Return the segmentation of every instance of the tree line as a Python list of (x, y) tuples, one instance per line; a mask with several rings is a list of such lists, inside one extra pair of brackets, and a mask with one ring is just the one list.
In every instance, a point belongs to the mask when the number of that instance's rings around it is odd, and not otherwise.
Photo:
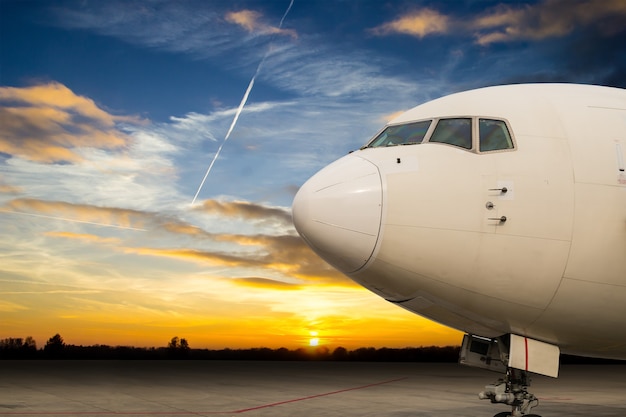
[(407, 361), (428, 362), (457, 362), (459, 351), (459, 346), (436, 347), (438, 346), (407, 348), (375, 348), (371, 347), (349, 350), (343, 347), (338, 347), (332, 350), (324, 346), (293, 349), (282, 348), (274, 349), (265, 347), (242, 349), (192, 349), (185, 338), (173, 337), (166, 346), (149, 348), (126, 346), (93, 345), (89, 346), (66, 344), (61, 334), (55, 334), (46, 343), (43, 348), (38, 349), (33, 337), (0, 339), (0, 359), (94, 359), (149, 360), (172, 359), (209, 360), (265, 360), (288, 361), (328, 360), (341, 361), (390, 361), (403, 362)]
[[(264, 347), (243, 349), (192, 349), (185, 338), (173, 337), (165, 346), (148, 348), (127, 346), (92, 345), (88, 346), (66, 344), (60, 334), (54, 334), (40, 350), (32, 337), (0, 339), (0, 359), (56, 359), (79, 360), (239, 360), (296, 361), (310, 361), (314, 360), (335, 361), (396, 362), (420, 362), (453, 363), (458, 361), (460, 346), (439, 346), (392, 348), (383, 348), (365, 347), (349, 350), (343, 347), (338, 347), (332, 350), (323, 346), (297, 349), (291, 350), (283, 347), (274, 349)], [(625, 361), (619, 361), (585, 358), (561, 354), (561, 364), (625, 364)]]

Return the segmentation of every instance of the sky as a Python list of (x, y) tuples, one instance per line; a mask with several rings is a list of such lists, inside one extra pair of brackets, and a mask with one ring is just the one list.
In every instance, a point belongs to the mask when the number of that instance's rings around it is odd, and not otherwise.
[[(57, 332), (70, 344), (165, 346), (173, 336), (186, 338), (192, 348), (304, 347), (316, 342), (328, 347), (459, 345), (463, 334), (393, 306), (358, 286), (323, 262), (299, 238), (291, 222), (291, 202), (299, 186), (327, 164), (366, 143), (392, 116), (432, 99), (458, 91), (491, 85), (526, 82), (573, 82), (626, 88), (626, 3), (622, 0), (457, 1), (247, 0), (221, 1), (70, 1), (0, 0), (0, 338), (33, 336), (40, 347)], [(200, 184), (221, 145), (222, 149), (200, 190)]]

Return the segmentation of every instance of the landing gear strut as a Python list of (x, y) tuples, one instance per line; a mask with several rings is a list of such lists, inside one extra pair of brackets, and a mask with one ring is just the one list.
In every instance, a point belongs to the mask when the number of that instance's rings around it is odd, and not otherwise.
[(533, 414), (528, 414), (531, 409), (538, 405), (539, 401), (534, 394), (527, 392), (531, 381), (528, 372), (513, 368), (507, 368), (505, 379), (500, 379), (494, 383), (486, 386), (484, 391), (479, 393), (479, 399), (488, 399), (493, 403), (502, 403), (512, 406), (511, 412), (500, 413), (493, 417), (540, 417)]
[(487, 399), (494, 403), (506, 404), (512, 407), (510, 412), (499, 413), (494, 417), (540, 417), (534, 414), (529, 414), (532, 408), (536, 407), (539, 402), (536, 396), (528, 391), (530, 384), (530, 372), (556, 378), (558, 374), (559, 357), (560, 353), (558, 346), (512, 334), (503, 335), (497, 338), (489, 338), (466, 334), (463, 340), (459, 360), (461, 364), (497, 372), (505, 376), (494, 383), (486, 386), (484, 391), (479, 394), (479, 399)]

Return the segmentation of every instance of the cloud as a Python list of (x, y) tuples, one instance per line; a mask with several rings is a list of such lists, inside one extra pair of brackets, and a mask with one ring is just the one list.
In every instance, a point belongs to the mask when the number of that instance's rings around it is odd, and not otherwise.
[(197, 226), (181, 221), (171, 219), (173, 220), (168, 220), (162, 223), (161, 226), (164, 230), (170, 233), (195, 237), (213, 238), (215, 236), (208, 232)]
[[(118, 228), (145, 231), (160, 231), (175, 235), (206, 239), (210, 239), (217, 242), (228, 242), (243, 246), (263, 246), (268, 244), (268, 239), (273, 239), (277, 237), (262, 235), (252, 235), (210, 232), (201, 227), (182, 220), (175, 215), (124, 208), (114, 207), (104, 207), (84, 204), (26, 198), (17, 198), (6, 202), (0, 208), (1, 212), (41, 217), (58, 220)], [(238, 219), (265, 221), (276, 221), (289, 226), (288, 230), (293, 231), (290, 214), (286, 210), (274, 207), (268, 207), (243, 201), (229, 202), (214, 202), (218, 210), (206, 210), (214, 213), (224, 221), (233, 218)], [(86, 238), (90, 235), (62, 234), (55, 237), (78, 238)], [(212, 205), (213, 200), (208, 200), (204, 203)]]
[(263, 262), (248, 257), (240, 256), (227, 253), (213, 252), (187, 248), (172, 248), (168, 249), (144, 247), (126, 247), (123, 252), (130, 254), (145, 255), (152, 256), (167, 257), (209, 264), (215, 266), (238, 267), (249, 267), (253, 268), (263, 266)]
[(291, 29), (283, 29), (266, 24), (260, 21), (262, 15), (258, 12), (250, 10), (242, 10), (237, 12), (231, 12), (227, 13), (225, 18), (228, 22), (236, 24), (242, 27), (250, 33), (271, 34), (287, 35), (297, 39), (297, 33)]
[(5, 184), (0, 184), (0, 193), (13, 194), (17, 194), (21, 192), (23, 190), (19, 187), (15, 187), (11, 185)]
[[(277, 28), (263, 22), (262, 15), (255, 11), (231, 12), (220, 10), (221, 4), (215, 3), (208, 12), (205, 7), (194, 7), (184, 2), (160, 2), (158, 9), (135, 3), (110, 1), (91, 3), (79, 8), (71, 8), (60, 6), (54, 8), (58, 26), (86, 29), (130, 43), (183, 53), (202, 59), (223, 56), (248, 78), (252, 67), (256, 67), (267, 51), (258, 37), (241, 37), (240, 28), (262, 34), (274, 32)], [(275, 39), (259, 80), (305, 97), (320, 95), (335, 97), (357, 95), (367, 102), (367, 108), (371, 107), (371, 96), (393, 97), (396, 102), (402, 97), (414, 104), (420, 90), (432, 84), (416, 85), (415, 80), (404, 80), (383, 75), (384, 71), (379, 65), (373, 62), (368, 51), (355, 50), (353, 46), (340, 43), (335, 39), (325, 39), (323, 35), (306, 33), (298, 36), (300, 42), (281, 42)], [(292, 34), (288, 29), (283, 29), (283, 34)], [(222, 16), (230, 16), (229, 23)], [(119, 13), (120, 8), (124, 8), (124, 14)], [(298, 104), (303, 105), (304, 101), (299, 99)]]
[(29, 308), (23, 305), (22, 305), (8, 301), (2, 300), (0, 300), (0, 312), (9, 313), (20, 312), (25, 310), (29, 310)]
[[(263, 235), (250, 236), (242, 235), (226, 235), (215, 235), (216, 241), (226, 241), (240, 245), (239, 250), (232, 250), (225, 252), (218, 250), (205, 250), (194, 248), (127, 247), (122, 249), (127, 254), (164, 257), (213, 266), (257, 270), (261, 269), (273, 274), (278, 274), (290, 279), (298, 279), (304, 282), (320, 284), (337, 283), (343, 285), (352, 285), (347, 278), (332, 268), (317, 256), (304, 242), (300, 237), (288, 235), (275, 236)], [(251, 246), (256, 246), (253, 250), (243, 249)]]
[(626, 3), (620, 0), (608, 0), (604, 1), (590, 0), (575, 1), (565, 0), (547, 0), (533, 5), (499, 5), (495, 9), (475, 18), (469, 26), (478, 31), (475, 35), (477, 44), (484, 45), (499, 42), (507, 42), (521, 40), (537, 41), (549, 38), (565, 36), (580, 28), (593, 27), (608, 34), (623, 31), (626, 14)]
[[(15, 190), (34, 199), (81, 202), (93, 205), (106, 205), (112, 207), (153, 208), (181, 200), (178, 185), (180, 167), (174, 159), (190, 144), (188, 132), (176, 124), (148, 124), (136, 117), (113, 115), (99, 107), (90, 99), (76, 94), (61, 84), (54, 82), (27, 88), (0, 88), (0, 154), (4, 155), (0, 160), (7, 177), (0, 179), (0, 193), (6, 194)], [(15, 188), (1, 187), (8, 183)]]
[[(65, 28), (88, 29), (104, 35), (117, 37), (131, 43), (145, 45), (150, 47), (185, 53), (197, 53), (201, 55), (212, 55), (223, 49), (219, 46), (229, 41), (220, 33), (211, 31), (209, 28), (224, 26), (221, 15), (213, 10), (215, 5), (209, 8), (204, 7), (200, 11), (198, 6), (188, 2), (157, 1), (151, 2), (126, 2), (114, 1), (86, 3), (77, 7), (68, 7), (62, 4), (56, 4), (50, 7), (59, 24)], [(209, 49), (206, 45), (213, 45)]]
[[(170, 247), (146, 246), (130, 246), (118, 238), (103, 237), (89, 233), (62, 231), (47, 232), (46, 236), (84, 242), (115, 245), (114, 250), (129, 254), (170, 258), (206, 265), (255, 270), (262, 269), (273, 275), (279, 275), (304, 282), (327, 283), (335, 282), (345, 285), (349, 280), (320, 259), (289, 226), (286, 230), (288, 234), (271, 235), (262, 233), (250, 234), (211, 232), (182, 220), (175, 216), (129, 209), (23, 198), (8, 201), (2, 207), (2, 211), (71, 222), (125, 229), (151, 231), (153, 237), (155, 232), (167, 233), (162, 239), (156, 240)], [(223, 219), (238, 218), (249, 220), (273, 219), (291, 224), (289, 214), (281, 209), (239, 201), (231, 203), (223, 202), (209, 206), (217, 209), (213, 212)], [(172, 247), (172, 238), (191, 237), (199, 240), (183, 243), (184, 247)], [(141, 235), (134, 238), (135, 243), (141, 242)]]
[[(72, 203), (59, 201), (50, 201), (26, 198), (18, 198), (7, 202), (0, 208), (1, 212), (47, 218), (54, 220), (89, 224), (99, 226), (142, 231), (160, 231), (175, 235), (203, 238), (218, 239), (218, 235), (208, 232), (197, 226), (190, 224), (171, 215), (117, 207), (102, 207), (85, 204)], [(88, 240), (97, 240), (96, 236), (63, 232), (54, 232), (49, 236)]]
[(264, 289), (277, 290), (298, 290), (302, 288), (301, 285), (270, 279), (258, 277), (248, 277), (244, 278), (235, 278), (228, 280), (237, 285), (250, 288)]
[[(289, 184), (300, 184), (327, 163), (363, 145), (381, 126), (380, 116), (441, 95), (442, 86), (446, 85), (445, 70), (438, 73), (439, 80), (423, 80), (396, 75), (397, 61), (390, 57), (384, 61), (372, 60), (369, 50), (358, 48), (346, 41), (318, 33), (300, 32), (297, 44), (287, 37), (276, 36), (257, 81), (283, 96), (284, 100), (272, 102), (253, 102), (245, 107), (231, 141), (226, 146), (204, 188), (216, 196), (232, 197), (234, 189), (239, 197), (247, 200), (276, 199), (280, 192), (281, 204), (290, 205), (291, 200), (284, 191), (267, 191), (283, 189)], [(55, 6), (57, 24), (65, 28), (81, 28), (143, 47), (151, 47), (166, 51), (177, 51), (198, 59), (220, 60), (226, 63), (228, 71), (238, 72), (243, 80), (241, 90), (249, 80), (250, 68), (256, 67), (267, 51), (269, 37), (242, 35), (241, 25), (226, 23), (224, 5), (216, 4), (212, 8), (191, 7), (189, 3), (160, 2), (158, 8), (139, 3), (110, 2), (85, 3), (83, 7)], [(179, 179), (196, 175), (197, 181), (178, 181), (175, 191), (186, 190), (192, 197), (210, 160), (232, 120), (233, 109), (216, 109), (208, 115), (193, 113), (173, 118), (170, 123), (134, 129), (149, 136), (159, 136), (181, 148), (181, 152), (173, 156)], [(147, 178), (148, 169), (127, 174), (133, 178)], [(98, 201), (90, 190), (82, 190), (94, 202)], [(162, 199), (174, 194), (162, 192), (157, 195)], [(236, 163), (229, 163), (234, 156), (238, 155)], [(119, 190), (124, 197), (132, 193)], [(144, 190), (133, 190), (132, 194), (137, 195)], [(133, 133), (132, 137), (135, 141), (140, 133)], [(148, 208), (150, 201), (139, 206)], [(121, 6), (124, 10), (123, 16), (118, 12)], [(255, 22), (264, 22), (260, 16)]]
[(22, 192), (24, 190), (20, 187), (18, 187), (7, 184), (0, 180), (0, 194), (18, 194)]
[(226, 217), (243, 218), (249, 220), (258, 221), (275, 220), (282, 223), (288, 224), (292, 223), (291, 213), (283, 208), (271, 207), (244, 201), (233, 201), (227, 202), (212, 199), (204, 201), (201, 206), (195, 209), (210, 214), (218, 214)]
[(4, 212), (12, 212), (17, 214), (32, 215), (65, 221), (128, 229), (143, 230), (149, 220), (154, 220), (154, 216), (140, 211), (129, 209), (120, 208), (100, 207), (89, 205), (55, 201), (49, 201), (26, 198), (22, 198), (9, 201), (2, 206)]
[(624, 19), (626, 15), (626, 3), (621, 0), (608, 0), (604, 1), (592, 0), (544, 0), (534, 4), (500, 4), (482, 13), (471, 16), (462, 16), (446, 15), (434, 9), (426, 8), (410, 12), (391, 21), (370, 29), (371, 33), (380, 36), (396, 34), (404, 34), (421, 38), (436, 34), (473, 34), (476, 44), (485, 45), (523, 40), (536, 41), (565, 36), (581, 28), (593, 28), (608, 35), (624, 31)]
[(120, 244), (122, 240), (115, 238), (104, 238), (96, 235), (83, 233), (63, 232), (48, 232), (44, 234), (47, 236), (68, 239), (73, 240), (77, 240), (91, 243), (114, 244)]
[(7, 154), (19, 156), (40, 163), (76, 163), (84, 160), (77, 148), (95, 148), (107, 150), (120, 150), (129, 145), (130, 137), (117, 128), (118, 123), (142, 123), (138, 118), (112, 115), (98, 107), (93, 100), (77, 95), (61, 83), (51, 83), (22, 88), (14, 87), (0, 87), (0, 151)]
[(408, 13), (408, 14), (390, 22), (385, 23), (370, 30), (371, 33), (379, 36), (400, 33), (415, 36), (422, 38), (428, 35), (434, 34), (445, 33), (449, 30), (450, 18), (442, 14), (435, 10), (428, 8), (424, 8)]

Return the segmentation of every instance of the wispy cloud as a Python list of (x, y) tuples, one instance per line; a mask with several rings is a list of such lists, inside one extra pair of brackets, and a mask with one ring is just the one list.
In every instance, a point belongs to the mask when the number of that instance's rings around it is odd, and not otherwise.
[(13, 186), (5, 183), (0, 179), (0, 193), (7, 194), (18, 194), (22, 192), (22, 188), (20, 187)]
[[(160, 236), (157, 245), (140, 245), (151, 241), (140, 237), (125, 238), (65, 230), (47, 231), (44, 236), (72, 241), (114, 245), (113, 249), (128, 254), (176, 259), (199, 264), (248, 270), (252, 273), (259, 268), (274, 276), (281, 276), (285, 279), (297, 279), (303, 282), (318, 283), (336, 282), (346, 284), (348, 280), (325, 263), (294, 233), (292, 226), (285, 225), (290, 216), (284, 209), (241, 201), (230, 202), (205, 201), (201, 210), (194, 210), (204, 214), (211, 213), (220, 222), (236, 220), (283, 224), (281, 233), (275, 235), (258, 233), (250, 234), (210, 231), (180, 219), (175, 215), (112, 207), (102, 207), (64, 202), (21, 198), (8, 201), (2, 207), (2, 211), (28, 215), (43, 216), (50, 219), (105, 227), (151, 231), (150, 236)], [(185, 247), (167, 247), (179, 238), (194, 238), (185, 242)], [(266, 230), (277, 230), (275, 226), (268, 226)], [(136, 242), (131, 246), (130, 241)]]
[(304, 287), (301, 285), (270, 279), (257, 277), (245, 277), (243, 278), (234, 278), (230, 280), (232, 282), (237, 285), (244, 287), (251, 288), (285, 291), (299, 290)]
[(62, 5), (55, 5), (50, 8), (60, 20), (59, 24), (66, 28), (88, 29), (104, 35), (121, 38), (128, 42), (171, 51), (193, 54), (197, 56), (212, 56), (229, 47), (232, 38), (221, 30), (230, 25), (222, 19), (223, 14), (214, 7), (199, 9), (195, 4), (164, 1), (130, 3), (114, 1), (83, 4), (79, 7), (66, 7)]
[[(147, 7), (139, 7), (125, 4), (123, 18), (119, 12), (119, 5), (114, 1), (92, 5), (78, 10), (59, 7), (55, 9), (61, 26), (88, 29), (129, 42), (171, 51), (183, 52), (197, 57), (228, 56), (227, 61), (249, 76), (250, 68), (256, 67), (270, 45), (259, 43), (259, 39), (251, 39), (241, 36), (240, 27), (252, 32), (274, 31), (275, 27), (267, 23), (268, 18), (255, 11), (228, 12), (217, 5), (209, 12), (199, 12), (197, 7), (186, 7), (184, 3), (162, 3), (158, 10)], [(342, 45), (324, 38), (323, 34), (303, 33), (298, 35), (298, 43), (291, 40), (275, 41), (260, 78), (279, 87), (305, 96), (310, 94), (336, 97), (357, 95), (369, 97), (382, 89), (393, 92), (397, 102), (399, 93), (407, 97), (419, 90), (412, 81), (385, 76), (379, 65), (372, 61), (366, 51), (355, 50), (348, 45)], [(167, 19), (168, 13), (175, 17)], [(225, 21), (221, 16), (230, 16)]]
[(29, 310), (29, 308), (23, 305), (3, 300), (0, 300), (0, 312), (6, 312), (4, 313), (15, 312), (20, 312), (25, 310)]
[[(261, 269), (273, 275), (277, 274), (281, 275), (286, 279), (299, 279), (302, 283), (317, 284), (335, 283), (345, 285), (353, 285), (348, 279), (333, 269), (312, 252), (308, 246), (298, 236), (247, 236), (225, 235), (216, 237), (217, 240), (240, 244), (240, 250), (231, 250), (227, 252), (220, 250), (207, 250), (186, 248), (127, 247), (122, 249), (125, 253), (139, 255), (163, 257), (170, 258), (218, 267), (226, 267), (252, 271)], [(253, 251), (243, 249), (248, 246), (256, 246)]]
[(92, 100), (75, 94), (61, 83), (52, 83), (24, 88), (8, 87), (0, 87), (0, 150), (6, 154), (15, 155), (42, 163), (70, 162), (75, 163), (84, 160), (76, 148), (94, 148), (110, 150), (120, 150), (129, 145), (130, 137), (115, 127), (119, 123), (140, 123), (140, 119), (133, 117), (112, 115), (98, 107)]
[(611, 33), (623, 30), (626, 16), (626, 3), (619, 0), (608, 0), (604, 1), (590, 0), (575, 1), (561, 0), (546, 0), (533, 5), (502, 5), (475, 18), (471, 23), (471, 27), (477, 30), (476, 37), (476, 42), (483, 45), (499, 42), (507, 42), (521, 40), (527, 40), (536, 41), (548, 38), (559, 37), (569, 34), (578, 28), (593, 27), (600, 31)]
[(247, 267), (256, 268), (263, 265), (261, 261), (252, 259), (247, 256), (239, 256), (228, 253), (212, 252), (186, 248), (180, 249), (176, 248), (168, 249), (141, 247), (129, 247), (124, 249), (125, 253), (141, 255), (168, 257), (204, 263), (215, 266), (240, 267)]
[(282, 208), (276, 207), (271, 207), (244, 201), (221, 201), (212, 199), (204, 201), (196, 210), (211, 214), (217, 214), (228, 217), (242, 218), (255, 221), (265, 221), (274, 219), (286, 224), (292, 225), (291, 213)]
[(107, 238), (96, 235), (84, 233), (64, 232), (55, 232), (46, 232), (45, 235), (46, 236), (81, 241), (90, 243), (107, 244), (121, 244), (121, 239), (109, 237)]
[(578, 29), (593, 28), (608, 35), (623, 31), (626, 14), (626, 3), (620, 0), (608, 0), (604, 1), (592, 0), (544, 0), (533, 4), (500, 4), (481, 13), (469, 16), (446, 15), (434, 9), (426, 8), (410, 11), (391, 21), (382, 24), (369, 31), (374, 34), (380, 36), (403, 34), (422, 38), (437, 34), (472, 35), (478, 45), (486, 45), (524, 40), (535, 41), (565, 36)]
[(42, 214), (54, 219), (79, 222), (103, 226), (143, 230), (146, 225), (146, 220), (149, 219), (146, 213), (132, 209), (100, 207), (83, 204), (79, 204), (57, 201), (49, 201), (26, 198), (20, 198), (9, 201), (3, 205), (4, 211), (13, 212), (19, 214)]
[[(217, 3), (209, 11), (183, 3), (161, 3), (156, 7), (120, 4), (114, 1), (87, 5), (81, 8), (69, 9), (59, 6), (55, 8), (59, 26), (85, 29), (141, 46), (184, 53), (197, 59), (220, 59), (226, 67), (241, 75), (242, 81), (238, 91), (243, 91), (250, 76), (272, 43), (272, 48), (258, 77), (257, 85), (263, 84), (287, 99), (261, 102), (253, 93), (231, 138), (198, 198), (225, 196), (232, 200), (232, 190), (238, 190), (237, 197), (257, 201), (261, 190), (280, 189), (300, 184), (324, 165), (365, 143), (381, 126), (381, 115), (409, 108), (420, 102), (441, 95), (445, 79), (445, 71), (440, 71), (435, 79), (426, 80), (389, 75), (395, 64), (391, 58), (383, 62), (372, 60), (368, 51), (326, 38), (324, 33), (299, 32), (297, 42), (289, 36), (241, 36), (242, 23), (257, 34), (267, 22), (278, 21), (278, 16), (238, 15), (238, 25), (223, 20), (229, 11)], [(219, 108), (206, 114), (194, 112), (172, 118), (170, 122), (131, 129), (132, 137), (163, 138), (168, 143), (184, 148), (186, 153), (172, 156), (177, 168), (174, 191), (158, 194), (160, 198), (188, 200), (180, 192), (192, 196), (232, 119), (235, 108)], [(254, 177), (254, 183), (244, 180), (239, 170), (231, 175), (230, 169), (237, 169), (244, 160), (247, 166), (245, 174)], [(286, 205), (291, 204), (291, 196), (283, 192), (280, 202)], [(134, 172), (135, 178), (147, 178), (144, 170)], [(299, 27), (295, 17), (286, 19), (292, 27)], [(228, 159), (237, 156), (238, 164), (230, 164)], [(119, 7), (125, 8), (124, 16), (119, 15)], [(139, 189), (134, 195), (142, 195)]]

